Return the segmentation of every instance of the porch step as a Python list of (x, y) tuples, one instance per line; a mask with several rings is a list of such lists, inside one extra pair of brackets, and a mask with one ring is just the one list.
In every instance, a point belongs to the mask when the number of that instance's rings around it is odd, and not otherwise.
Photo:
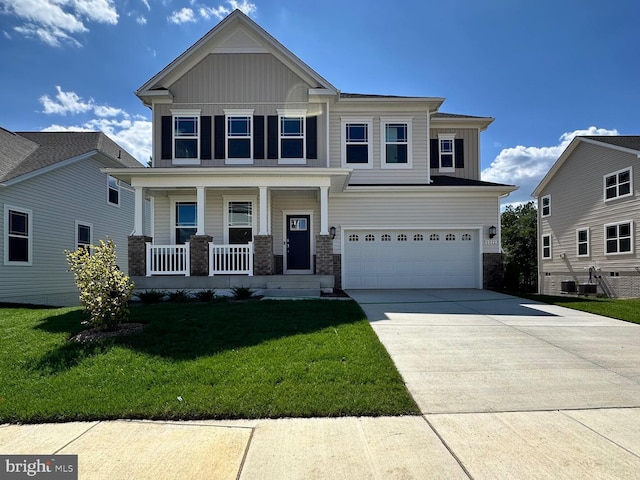
[(263, 290), (264, 298), (320, 298), (321, 293), (320, 288), (315, 289), (305, 288), (302, 289), (298, 288), (277, 288), (275, 289), (267, 289)]

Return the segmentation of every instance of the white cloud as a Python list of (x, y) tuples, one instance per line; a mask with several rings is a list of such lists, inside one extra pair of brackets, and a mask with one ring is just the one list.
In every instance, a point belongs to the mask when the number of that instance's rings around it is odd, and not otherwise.
[(141, 15), (136, 18), (136, 22), (141, 25), (145, 25), (147, 23), (147, 19), (142, 15)]
[(149, 3), (148, 0), (141, 0), (143, 4), (144, 4), (148, 11), (151, 11), (151, 8)]
[(176, 24), (180, 24), (192, 22), (195, 22), (196, 20), (194, 13), (192, 9), (187, 7), (185, 7), (178, 11), (174, 11), (168, 18), (168, 22)]
[(58, 47), (65, 43), (80, 46), (79, 42), (73, 35), (88, 32), (84, 20), (115, 25), (118, 20), (118, 13), (113, 0), (0, 0), (0, 14), (15, 16), (24, 23), (13, 27), (14, 31), (30, 38), (37, 38), (52, 46)]
[(536, 187), (574, 137), (584, 135), (618, 135), (618, 131), (600, 128), (593, 126), (586, 129), (563, 133), (560, 137), (558, 145), (537, 147), (519, 145), (514, 147), (506, 148), (501, 151), (488, 168), (482, 171), (482, 179), (485, 181), (515, 185), (521, 187), (510, 195), (506, 200), (509, 204), (519, 204), (531, 200), (531, 194)]
[(79, 114), (91, 111), (97, 116), (103, 118), (114, 117), (122, 115), (128, 118), (128, 114), (119, 108), (111, 107), (107, 105), (97, 105), (93, 99), (86, 101), (75, 92), (64, 92), (60, 86), (56, 86), (57, 94), (53, 100), (47, 95), (43, 95), (38, 99), (43, 106), (43, 113), (48, 114), (66, 115), (67, 114)]
[[(210, 7), (203, 5), (198, 8), (198, 12), (201, 18), (208, 20), (213, 17), (214, 17), (220, 20), (224, 18), (232, 12), (237, 9), (241, 11), (246, 15), (251, 16), (257, 12), (257, 5), (246, 0), (239, 1), (235, 0), (227, 0), (226, 5), (222, 4), (217, 6)], [(190, 4), (196, 6), (198, 2), (196, 0), (192, 0)], [(195, 21), (195, 19), (191, 21)]]

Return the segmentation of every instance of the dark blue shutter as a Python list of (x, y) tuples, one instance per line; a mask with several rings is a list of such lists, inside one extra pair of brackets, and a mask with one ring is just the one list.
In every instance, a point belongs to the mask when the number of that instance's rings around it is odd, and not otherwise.
[(439, 143), (438, 139), (430, 139), (430, 168), (439, 168)]
[(214, 159), (225, 159), (225, 115), (216, 115), (214, 118)]
[(278, 116), (268, 116), (267, 121), (267, 159), (278, 159), (278, 140), (279, 136), (278, 131)]
[(172, 116), (161, 116), (161, 159), (172, 159)]
[(455, 139), (454, 143), (455, 153), (455, 168), (464, 168), (464, 143), (463, 139)]
[(200, 158), (204, 160), (210, 160), (212, 157), (212, 120), (211, 116), (202, 116), (200, 119), (201, 134), (200, 141), (201, 145), (200, 146), (201, 153)]
[(306, 159), (318, 159), (317, 148), (317, 116), (306, 117)]
[(254, 146), (254, 159), (264, 159), (264, 116), (254, 116), (253, 118), (254, 138), (253, 136)]

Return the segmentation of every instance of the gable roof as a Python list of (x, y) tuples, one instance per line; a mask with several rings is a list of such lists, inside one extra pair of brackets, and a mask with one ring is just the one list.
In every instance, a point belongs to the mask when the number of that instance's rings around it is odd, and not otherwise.
[(136, 159), (102, 132), (13, 132), (0, 128), (0, 182), (6, 182), (30, 174), (37, 173), (41, 170), (58, 166), (66, 161), (78, 160), (88, 155), (101, 154), (105, 156), (110, 166), (137, 167), (142, 166)]
[[(135, 93), (146, 105), (150, 106), (149, 97), (170, 97), (169, 87), (190, 69), (202, 60), (210, 53), (217, 51), (224, 53), (234, 53), (234, 51), (266, 53), (272, 54), (304, 79), (311, 84), (313, 89), (327, 91), (336, 95), (338, 90), (255, 22), (239, 10), (234, 10), (194, 44), (138, 89)], [(245, 45), (239, 49), (225, 47), (223, 42), (238, 29), (242, 29), (246, 35), (242, 40)]]
[(580, 143), (586, 143), (594, 145), (598, 145), (604, 148), (612, 148), (630, 153), (635, 154), (640, 158), (640, 136), (605, 136), (578, 136), (573, 139), (547, 173), (532, 193), (533, 197), (537, 198), (542, 191), (571, 154)]

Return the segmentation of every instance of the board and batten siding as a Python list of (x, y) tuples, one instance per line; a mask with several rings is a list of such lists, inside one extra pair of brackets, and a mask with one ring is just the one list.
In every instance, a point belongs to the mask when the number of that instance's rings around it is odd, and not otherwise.
[[(590, 266), (595, 266), (603, 272), (618, 271), (633, 271), (639, 265), (640, 241), (639, 235), (640, 221), (640, 164), (636, 155), (605, 147), (581, 142), (572, 153), (541, 192), (538, 198), (539, 206), (543, 196), (551, 195), (551, 215), (540, 219), (538, 241), (541, 245), (541, 235), (552, 235), (552, 259), (542, 259), (541, 246), (538, 250), (540, 272), (562, 273), (567, 275), (567, 280), (571, 280), (572, 275), (583, 277)], [(612, 255), (604, 255), (605, 241), (604, 224), (633, 220), (634, 245), (632, 254)], [(632, 196), (604, 202), (604, 176), (628, 167), (632, 167), (634, 192)], [(590, 228), (590, 257), (577, 257), (576, 228)]]
[[(438, 134), (455, 134), (455, 139), (462, 139), (464, 148), (464, 168), (456, 168), (454, 173), (439, 173), (439, 170), (434, 168), (430, 169), (430, 176), (445, 175), (467, 179), (480, 180), (479, 141), (480, 131), (476, 128), (457, 128), (453, 129), (447, 128), (431, 128), (430, 139), (438, 139)], [(431, 155), (435, 155), (437, 152), (431, 152)]]
[[(68, 271), (64, 250), (75, 250), (76, 221), (91, 224), (93, 243), (110, 238), (115, 241), (119, 267), (126, 273), (128, 264), (128, 237), (133, 230), (134, 218), (134, 193), (124, 188), (120, 188), (120, 208), (107, 204), (107, 176), (99, 170), (104, 166), (95, 159), (88, 159), (55, 169), (0, 190), (0, 210), (2, 234), (0, 238), (0, 250), (2, 257), (0, 264), (0, 301), (64, 305), (78, 304), (78, 292), (74, 283), (73, 274)], [(4, 230), (4, 205), (32, 210), (32, 266), (4, 265), (4, 245), (6, 234)]]

